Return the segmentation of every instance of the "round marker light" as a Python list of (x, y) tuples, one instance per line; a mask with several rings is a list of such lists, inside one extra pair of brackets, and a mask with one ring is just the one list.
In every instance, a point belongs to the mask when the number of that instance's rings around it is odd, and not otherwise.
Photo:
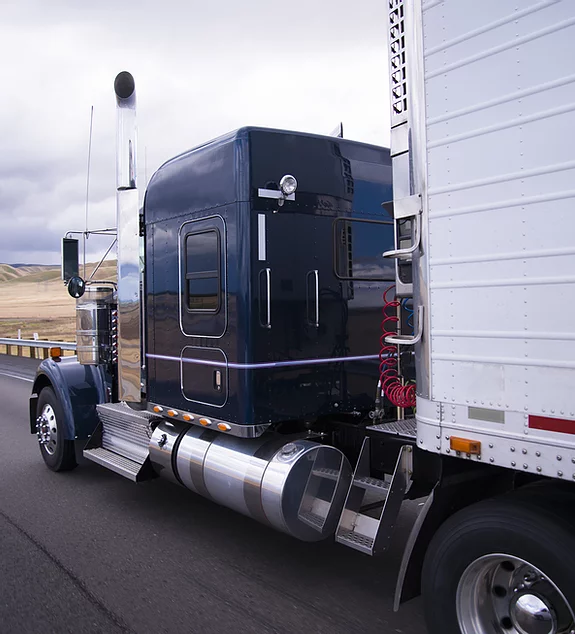
[(282, 192), (285, 196), (290, 196), (288, 195), (294, 194), (297, 188), (297, 181), (295, 177), (291, 175), (287, 174), (282, 177), (279, 184)]

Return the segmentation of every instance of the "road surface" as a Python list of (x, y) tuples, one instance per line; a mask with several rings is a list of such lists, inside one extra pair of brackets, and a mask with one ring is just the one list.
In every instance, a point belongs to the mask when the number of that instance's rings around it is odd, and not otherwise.
[(390, 553), (376, 560), (331, 542), (312, 544), (299, 542), (165, 481), (155, 480), (137, 485), (93, 463), (83, 460), (74, 472), (56, 474), (44, 467), (35, 437), (28, 432), (28, 398), (37, 361), (0, 355), (0, 633), (5, 634), (161, 633), (242, 634), (424, 634), (420, 599), (410, 602), (397, 614), (391, 609), (400, 548), (415, 517), (413, 507), (402, 514)]

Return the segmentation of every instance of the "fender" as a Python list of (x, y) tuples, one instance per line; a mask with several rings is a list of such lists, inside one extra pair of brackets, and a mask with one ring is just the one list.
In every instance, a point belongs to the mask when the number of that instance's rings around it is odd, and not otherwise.
[(98, 423), (96, 405), (109, 401), (109, 377), (102, 366), (81, 365), (75, 357), (63, 357), (59, 359), (44, 359), (37, 369), (30, 399), (30, 432), (36, 434), (37, 401), (40, 392), (44, 387), (51, 386), (61, 404), (64, 415), (64, 422), (65, 438), (69, 440), (90, 438)]
[(427, 548), (438, 528), (455, 512), (478, 501), (510, 491), (514, 488), (514, 475), (509, 470), (475, 463), (470, 463), (451, 458), (442, 457), (441, 475), (422, 507), (405, 546), (395, 588), (394, 611), (398, 611), (401, 604), (419, 595), (421, 583), (421, 572)]

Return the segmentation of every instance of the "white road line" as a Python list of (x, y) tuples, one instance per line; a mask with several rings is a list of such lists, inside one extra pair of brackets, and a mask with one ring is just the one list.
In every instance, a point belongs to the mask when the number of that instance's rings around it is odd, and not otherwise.
[(11, 378), (19, 379), (25, 381), (29, 382), (33, 382), (35, 380), (28, 378), (0, 371), (0, 375), (7, 376)]

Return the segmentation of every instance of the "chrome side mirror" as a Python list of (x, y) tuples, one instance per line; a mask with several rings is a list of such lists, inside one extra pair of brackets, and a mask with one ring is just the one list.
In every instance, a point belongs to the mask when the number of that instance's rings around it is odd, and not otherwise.
[(77, 299), (83, 296), (85, 292), (86, 284), (84, 280), (80, 277), (76, 275), (69, 280), (67, 288), (69, 293), (72, 297)]

